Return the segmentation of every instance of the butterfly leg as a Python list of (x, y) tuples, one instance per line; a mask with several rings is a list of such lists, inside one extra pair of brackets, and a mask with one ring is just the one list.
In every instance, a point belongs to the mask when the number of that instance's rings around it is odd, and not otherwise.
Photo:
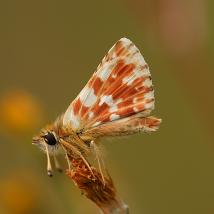
[(71, 166), (69, 158), (67, 153), (66, 150), (62, 144), (62, 147), (65, 153), (65, 157), (68, 165), (68, 170), (71, 171)]
[(88, 168), (94, 178), (95, 178), (94, 174), (91, 167), (88, 162), (82, 155), (83, 154), (79, 154), (79, 155)]
[(96, 159), (98, 163), (99, 170), (103, 181), (104, 187), (105, 185), (105, 178), (103, 172), (103, 168), (105, 165), (103, 159), (101, 158), (99, 149), (95, 142), (93, 140), (90, 142), (90, 146), (92, 147), (96, 157)]
[(95, 177), (91, 167), (87, 160), (84, 157), (78, 149), (73, 146), (69, 143), (63, 140), (59, 141), (61, 142), (61, 145), (66, 155), (67, 163), (68, 161), (69, 171), (71, 170), (71, 166), (70, 161), (69, 159), (67, 150), (69, 150), (76, 155), (80, 157), (88, 168), (91, 173), (93, 177)]

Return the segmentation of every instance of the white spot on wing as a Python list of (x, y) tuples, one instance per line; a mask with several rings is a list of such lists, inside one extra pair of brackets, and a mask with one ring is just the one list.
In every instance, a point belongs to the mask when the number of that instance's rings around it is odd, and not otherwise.
[[(136, 62), (137, 63), (141, 65), (145, 65), (146, 63), (143, 56), (142, 55), (138, 49), (136, 47), (136, 46), (134, 47), (136, 48), (135, 51), (136, 49), (139, 51), (135, 52), (136, 53), (134, 57), (134, 59)], [(134, 52), (134, 50), (132, 51)]]
[(107, 69), (109, 68), (105, 69), (100, 69), (98, 73), (97, 74), (98, 77), (103, 81), (107, 80), (110, 75), (111, 71), (111, 69)]
[(152, 81), (148, 78), (144, 81), (143, 85), (146, 87), (151, 87), (152, 85)]
[(121, 98), (118, 99), (113, 103), (112, 104), (110, 107), (109, 112), (112, 112), (110, 113), (118, 111), (118, 106), (116, 105), (120, 103), (124, 100)]
[(116, 100), (115, 104), (118, 104), (122, 102), (123, 100), (124, 99), (120, 98)]
[(153, 101), (149, 103), (146, 103), (145, 105), (145, 109), (154, 109), (154, 101)]
[(131, 44), (132, 42), (128, 39), (124, 37), (119, 40), (120, 41), (126, 44), (127, 45)]
[(75, 129), (79, 127), (80, 123), (79, 117), (75, 115), (74, 116), (73, 110), (69, 107), (65, 114), (64, 113), (63, 121), (63, 125), (70, 125)]
[(92, 119), (94, 116), (94, 112), (90, 111), (88, 115), (89, 119)]
[(111, 106), (115, 103), (114, 102), (111, 95), (104, 95), (102, 96), (101, 97), (101, 101), (100, 99), (99, 106), (100, 106), (104, 103), (105, 103), (109, 106)]
[(146, 66), (146, 64), (144, 64), (141, 66), (136, 68), (134, 72), (136, 76), (141, 77), (150, 76), (150, 74), (149, 70)]
[(120, 40), (125, 48), (127, 48), (129, 53), (128, 55), (132, 57), (127, 57), (126, 60), (127, 63), (134, 63), (140, 65), (145, 65), (145, 61), (142, 55), (139, 50), (134, 44), (133, 42), (126, 38), (124, 38), (120, 39)]
[(136, 77), (132, 75), (124, 78), (123, 78), (122, 82), (124, 83), (122, 84), (127, 84), (128, 86), (132, 84), (132, 83), (136, 78)]
[(90, 111), (89, 114), (89, 119), (92, 119), (94, 117), (94, 113)]
[(111, 114), (110, 117), (111, 122), (112, 121), (116, 120), (120, 118), (120, 116), (116, 114)]
[(134, 112), (138, 112), (139, 111), (137, 107), (135, 107), (133, 108)]
[(94, 89), (92, 88), (85, 87), (81, 92), (79, 96), (82, 103), (84, 105), (87, 107), (91, 107), (96, 101), (97, 100), (97, 96), (94, 93)]
[(154, 98), (154, 91), (151, 91), (147, 93), (143, 96), (145, 97), (143, 98), (150, 99)]
[(101, 121), (98, 121), (94, 123), (93, 126), (93, 127), (97, 126), (101, 124)]
[(102, 61), (102, 62), (98, 68), (97, 73), (96, 72), (97, 77), (99, 77), (102, 81), (106, 81), (109, 77), (111, 74), (112, 70), (115, 65), (117, 61), (117, 59), (114, 59), (110, 61), (104, 61), (106, 60)]
[(83, 88), (79, 95), (80, 100), (83, 101), (85, 100), (89, 92), (89, 88), (88, 87), (84, 87), (86, 88)]

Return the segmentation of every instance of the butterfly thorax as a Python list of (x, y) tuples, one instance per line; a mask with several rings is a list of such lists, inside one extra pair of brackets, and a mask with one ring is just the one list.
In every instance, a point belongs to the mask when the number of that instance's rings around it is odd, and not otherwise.
[(74, 156), (79, 156), (79, 154), (86, 156), (89, 155), (90, 151), (90, 140), (82, 139), (80, 135), (81, 135), (81, 132), (80, 131), (78, 132), (74, 130), (72, 126), (68, 124), (64, 125), (63, 124), (63, 116), (59, 117), (53, 124), (53, 129), (57, 136), (58, 140), (60, 146), (64, 148), (69, 155)]

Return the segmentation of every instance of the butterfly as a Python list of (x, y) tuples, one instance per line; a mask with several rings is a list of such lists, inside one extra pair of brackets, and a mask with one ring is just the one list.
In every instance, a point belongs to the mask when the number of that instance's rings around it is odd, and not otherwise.
[(99, 140), (106, 137), (122, 136), (129, 135), (141, 132), (152, 132), (157, 130), (162, 120), (150, 115), (155, 103), (154, 92), (151, 75), (147, 64), (137, 47), (127, 38), (121, 38), (109, 51), (105, 56), (88, 82), (77, 97), (72, 102), (63, 115), (59, 116), (54, 123), (48, 125), (40, 131), (38, 135), (33, 138), (33, 143), (42, 149), (47, 154), (47, 169), (48, 175), (52, 176), (52, 171), (50, 155), (54, 158), (56, 167), (59, 168), (59, 166), (56, 155), (60, 150), (64, 152), (68, 161), (68, 168), (71, 169), (69, 157), (78, 159), (82, 159), (87, 167), (91, 169), (88, 159), (90, 156), (94, 156), (98, 162), (101, 173), (103, 160), (99, 145)]

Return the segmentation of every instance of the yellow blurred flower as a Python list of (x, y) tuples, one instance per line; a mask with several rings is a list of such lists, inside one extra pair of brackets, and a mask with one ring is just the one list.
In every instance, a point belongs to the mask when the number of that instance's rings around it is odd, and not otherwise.
[(13, 133), (27, 133), (37, 126), (41, 120), (42, 116), (41, 107), (37, 100), (31, 95), (31, 94), (24, 91), (20, 91), (16, 90), (5, 94), (1, 99), (0, 102), (0, 125), (6, 130)]
[[(36, 183), (31, 179), (28, 178), (29, 174), (27, 175), (22, 175), (12, 174), (2, 179), (4, 180), (0, 180), (0, 187), (1, 191), (0, 198), (0, 205), (6, 213), (17, 214), (25, 214), (32, 213), (32, 211), (36, 208), (38, 201), (38, 188), (36, 187)], [(34, 176), (36, 175), (30, 175), (30, 177)]]

